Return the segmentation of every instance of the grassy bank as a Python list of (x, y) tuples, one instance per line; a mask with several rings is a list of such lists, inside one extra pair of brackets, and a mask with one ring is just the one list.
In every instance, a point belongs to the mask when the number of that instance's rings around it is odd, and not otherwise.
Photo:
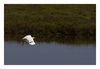
[(5, 4), (4, 7), (4, 30), (5, 36), (9, 34), (10, 35), (23, 35), (30, 34), (39, 37), (57, 37), (64, 37), (64, 38), (69, 36), (76, 37), (91, 37), (95, 38), (96, 32), (96, 6), (95, 4), (91, 4), (85, 5), (87, 4), (75, 5), (76, 4), (72, 5), (71, 4), (65, 5), (19, 5), (11, 4), (13, 5), (7, 4)]

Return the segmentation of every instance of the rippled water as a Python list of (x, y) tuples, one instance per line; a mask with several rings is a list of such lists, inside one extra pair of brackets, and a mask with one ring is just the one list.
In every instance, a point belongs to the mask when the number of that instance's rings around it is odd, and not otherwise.
[(36, 45), (32, 46), (28, 45), (29, 44), (24, 44), (14, 41), (5, 41), (5, 43), (4, 50), (5, 48), (4, 55), (4, 64), (7, 65), (95, 65), (96, 63), (96, 48), (95, 44), (67, 44), (52, 42), (46, 43), (48, 42), (36, 42)]

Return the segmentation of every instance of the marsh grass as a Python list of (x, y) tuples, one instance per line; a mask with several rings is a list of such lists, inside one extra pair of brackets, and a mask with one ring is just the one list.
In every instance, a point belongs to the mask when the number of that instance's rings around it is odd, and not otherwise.
[(16, 36), (17, 35), (25, 35), (30, 34), (37, 37), (55, 37), (60, 38), (75, 37), (80, 38), (78, 37), (87, 38), (95, 38), (96, 34), (96, 5), (94, 4), (54, 4), (51, 5), (47, 4), (36, 4), (30, 5), (26, 4), (5, 4), (4, 7), (4, 30), (5, 36), (10, 35)]

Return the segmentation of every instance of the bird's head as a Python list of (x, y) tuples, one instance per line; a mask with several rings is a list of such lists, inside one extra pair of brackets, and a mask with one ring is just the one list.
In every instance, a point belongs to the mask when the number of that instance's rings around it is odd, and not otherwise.
[(31, 37), (34, 39), (36, 37)]
[(26, 39), (26, 37), (25, 37), (21, 39)]

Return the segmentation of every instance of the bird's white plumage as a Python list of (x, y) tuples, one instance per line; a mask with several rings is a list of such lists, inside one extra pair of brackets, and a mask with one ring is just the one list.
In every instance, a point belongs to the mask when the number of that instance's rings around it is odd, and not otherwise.
[(30, 35), (26, 35), (23, 39), (27, 40), (27, 42), (31, 45), (35, 45), (35, 43), (33, 39), (35, 38)]

